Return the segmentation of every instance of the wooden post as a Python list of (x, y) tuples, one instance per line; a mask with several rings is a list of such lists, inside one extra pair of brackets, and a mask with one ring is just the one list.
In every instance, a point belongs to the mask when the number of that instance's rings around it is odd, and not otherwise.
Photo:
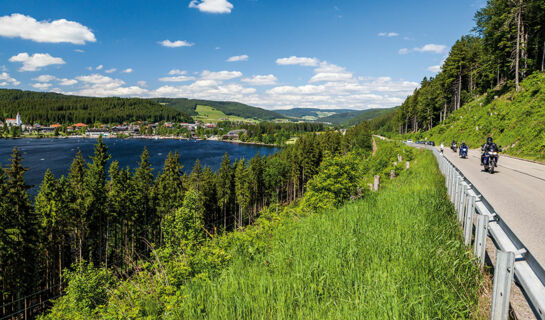
[(408, 161), (406, 161), (405, 164), (405, 170), (408, 170), (410, 166), (410, 162)]
[(403, 160), (401, 155), (398, 154), (397, 156), (398, 162), (402, 162), (402, 160)]
[(390, 179), (394, 179), (396, 177), (395, 170), (391, 170), (390, 175)]
[(28, 319), (27, 308), (27, 299), (25, 296), (24, 301), (24, 319), (26, 320)]
[(375, 175), (374, 178), (374, 182), (373, 189), (374, 191), (378, 191), (379, 190), (380, 182), (380, 177), (379, 175)]

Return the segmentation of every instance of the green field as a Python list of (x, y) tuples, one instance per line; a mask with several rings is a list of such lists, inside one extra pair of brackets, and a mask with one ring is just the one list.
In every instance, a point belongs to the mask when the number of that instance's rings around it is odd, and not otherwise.
[(461, 232), (457, 225), (452, 205), (447, 198), (443, 179), (430, 152), (418, 154), (416, 165), (385, 189), (362, 200), (350, 203), (341, 208), (305, 218), (295, 219), (274, 231), (268, 239), (260, 239), (260, 246), (267, 248), (262, 254), (242, 247), (232, 255), (232, 264), (215, 280), (195, 280), (186, 285), (182, 292), (184, 299), (179, 309), (171, 311), (171, 318), (210, 319), (454, 319), (479, 318), (478, 303), (481, 278), (479, 269), (469, 257), (462, 243)]
[(258, 122), (257, 120), (240, 117), (239, 116), (227, 115), (221, 111), (209, 106), (197, 105), (195, 110), (197, 113), (197, 115), (193, 117), (194, 120), (206, 123), (209, 122), (228, 121), (253, 122)]

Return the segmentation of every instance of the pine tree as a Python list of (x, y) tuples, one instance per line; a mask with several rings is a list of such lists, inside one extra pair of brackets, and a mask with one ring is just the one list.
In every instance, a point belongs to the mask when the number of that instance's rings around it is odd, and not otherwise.
[(7, 187), (9, 188), (4, 196), (7, 201), (8, 215), (12, 215), (13, 223), (12, 229), (8, 230), (12, 239), (11, 244), (14, 245), (10, 249), (14, 256), (12, 268), (12, 275), (15, 286), (11, 289), (16, 291), (16, 298), (20, 298), (22, 295), (29, 294), (35, 281), (36, 254), (37, 232), (36, 219), (32, 211), (32, 207), (29, 201), (27, 191), (31, 186), (27, 185), (24, 180), (24, 174), (28, 169), (22, 166), (23, 159), (17, 147), (15, 147), (11, 156), (11, 165), (5, 170), (8, 177)]
[(230, 162), (229, 155), (225, 153), (220, 166), (219, 173), (217, 188), (218, 195), (217, 198), (219, 207), (222, 212), (223, 216), (223, 227), (225, 231), (227, 228), (227, 220), (228, 212), (230, 212), (231, 207), (230, 205), (231, 201), (234, 197), (233, 186), (234, 183), (233, 178), (233, 169)]
[(80, 151), (78, 151), (72, 163), (69, 171), (68, 182), (70, 187), (66, 196), (69, 200), (70, 210), (73, 217), (73, 231), (74, 247), (77, 253), (76, 262), (81, 262), (86, 255), (86, 251), (88, 226), (88, 220), (87, 211), (85, 207), (86, 190), (85, 185), (85, 179), (86, 173), (85, 162)]
[(106, 205), (107, 201), (106, 182), (106, 167), (107, 161), (111, 158), (107, 152), (108, 148), (103, 142), (101, 137), (99, 136), (95, 149), (94, 154), (91, 158), (91, 162), (87, 164), (88, 167), (85, 178), (85, 205), (86, 211), (89, 221), (89, 250), (90, 260), (98, 265), (105, 261), (106, 230), (107, 214), (107, 210)]

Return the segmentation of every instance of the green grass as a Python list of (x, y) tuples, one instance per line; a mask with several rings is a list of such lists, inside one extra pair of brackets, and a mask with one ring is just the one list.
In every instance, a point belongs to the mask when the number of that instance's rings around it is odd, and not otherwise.
[(361, 200), (350, 203), (341, 208), (282, 224), (266, 241), (266, 250), (262, 253), (246, 252), (233, 254), (232, 263), (214, 280), (195, 280), (186, 285), (182, 292), (184, 298), (180, 309), (170, 311), (173, 318), (252, 319), (433, 319), (472, 318), (477, 312), (481, 277), (479, 271), (462, 244), (461, 232), (455, 220), (453, 208), (446, 195), (443, 179), (430, 152), (419, 153), (411, 169), (381, 191)]
[(255, 120), (231, 115), (227, 115), (223, 112), (214, 108), (209, 106), (197, 105), (196, 108), (197, 116), (193, 116), (193, 120), (204, 122), (216, 122), (224, 120), (234, 121), (249, 122), (258, 122)]
[(454, 139), (460, 142), (465, 141), (470, 147), (475, 148), (483, 144), (488, 136), (492, 136), (496, 142), (504, 147), (503, 151), (514, 156), (537, 160), (545, 161), (545, 73), (537, 73), (525, 79), (521, 84), (522, 92), (516, 93), (512, 90), (494, 99), (494, 91), (465, 105), (454, 113), (442, 124), (435, 127), (429, 131), (408, 136), (418, 139), (426, 137), (435, 141), (437, 145), (442, 142), (449, 143)]

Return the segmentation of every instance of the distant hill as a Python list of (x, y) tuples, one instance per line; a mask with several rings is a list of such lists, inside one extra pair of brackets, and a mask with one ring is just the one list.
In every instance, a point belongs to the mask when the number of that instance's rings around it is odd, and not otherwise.
[(330, 109), (308, 108), (294, 108), (290, 109), (284, 109), (286, 110), (279, 109), (274, 111), (284, 116), (300, 120), (311, 120), (309, 121), (315, 120), (336, 114), (350, 112), (355, 110), (347, 109)]
[(0, 89), (0, 118), (8, 118), (20, 113), (23, 123), (32, 123), (49, 124), (58, 122), (69, 124), (78, 122), (89, 123), (118, 123), (136, 121), (147, 121), (154, 122), (163, 120), (172, 121), (193, 121), (188, 115), (171, 107), (160, 104), (150, 99), (109, 97), (105, 98), (75, 96), (52, 93), (38, 92), (9, 89)]
[(236, 102), (224, 101), (199, 100), (195, 99), (178, 98), (154, 98), (153, 101), (169, 106), (179, 111), (193, 116), (197, 116), (196, 108), (198, 105), (203, 106), (208, 106), (222, 112), (227, 115), (250, 119), (261, 120), (266, 120), (268, 121), (276, 119), (284, 119), (286, 117), (276, 112)]
[(332, 115), (318, 119), (322, 122), (329, 122), (333, 124), (349, 126), (355, 125), (363, 121), (367, 120), (371, 120), (379, 117), (385, 114), (392, 112), (395, 109), (389, 108), (382, 108), (378, 109), (374, 109), (360, 110), (356, 111), (352, 110), (348, 112), (340, 113)]

